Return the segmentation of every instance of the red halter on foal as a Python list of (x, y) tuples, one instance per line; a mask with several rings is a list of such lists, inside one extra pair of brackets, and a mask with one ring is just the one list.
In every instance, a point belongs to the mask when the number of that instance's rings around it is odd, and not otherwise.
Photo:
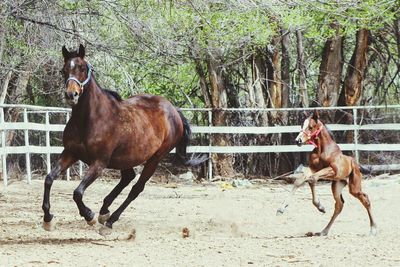
[(310, 139), (307, 140), (307, 144), (311, 144), (315, 146), (313, 147), (318, 147), (318, 145), (314, 142), (315, 140), (318, 136), (322, 130), (323, 128), (323, 126), (322, 126), (314, 132), (313, 133), (309, 133), (305, 131), (302, 132)]

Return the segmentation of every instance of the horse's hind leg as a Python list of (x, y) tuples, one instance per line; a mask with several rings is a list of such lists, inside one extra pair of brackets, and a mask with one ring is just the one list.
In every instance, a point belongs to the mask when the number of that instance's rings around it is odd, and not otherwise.
[(342, 180), (338, 180), (340, 181), (333, 181), (331, 187), (334, 199), (335, 199), (335, 207), (334, 212), (327, 226), (319, 233), (316, 233), (313, 235), (318, 236), (326, 236), (335, 220), (342, 210), (344, 205), (344, 201), (342, 195), (342, 191), (345, 186), (346, 186), (347, 182)]
[(360, 172), (357, 167), (353, 168), (353, 173), (350, 175), (349, 180), (349, 190), (351, 194), (352, 195), (360, 200), (360, 201), (367, 210), (370, 222), (370, 228), (371, 226), (370, 233), (372, 235), (376, 235), (376, 224), (373, 218), (371, 210), (371, 204), (369, 200), (368, 195), (361, 190), (361, 181), (362, 177)]
[(154, 173), (157, 167), (159, 162), (163, 156), (164, 155), (160, 156), (154, 156), (147, 161), (138, 180), (133, 186), (125, 201), (121, 204), (119, 208), (114, 212), (113, 213), (108, 220), (107, 219), (106, 225), (108, 228), (112, 228), (113, 223), (117, 221), (122, 213), (128, 206), (144, 189), (146, 183)]
[(102, 207), (101, 207), (98, 218), (98, 222), (102, 224), (104, 224), (110, 216), (110, 213), (108, 209), (115, 199), (122, 191), (135, 177), (135, 173), (133, 169), (133, 168), (125, 170), (121, 170), (121, 178), (119, 182), (111, 192), (104, 198)]
[(104, 165), (100, 162), (94, 162), (94, 163), (90, 165), (88, 170), (84, 177), (77, 188), (74, 190), (73, 194), (73, 198), (77, 205), (79, 210), (79, 214), (83, 217), (84, 217), (88, 224), (91, 225), (95, 224), (96, 221), (94, 219), (95, 214), (86, 206), (84, 204), (82, 200), (84, 192), (87, 188), (89, 186), (95, 181), (100, 174), (103, 169), (104, 169)]

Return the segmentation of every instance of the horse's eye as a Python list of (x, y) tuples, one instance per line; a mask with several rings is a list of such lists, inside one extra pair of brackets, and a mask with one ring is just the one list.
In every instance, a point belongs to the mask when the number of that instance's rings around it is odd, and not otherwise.
[(79, 70), (83, 72), (85, 70), (85, 66), (83, 65), (79, 65)]

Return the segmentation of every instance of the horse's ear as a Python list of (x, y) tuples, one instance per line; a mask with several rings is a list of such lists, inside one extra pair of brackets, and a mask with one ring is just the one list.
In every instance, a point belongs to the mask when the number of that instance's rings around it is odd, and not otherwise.
[(314, 110), (316, 111), (313, 112), (312, 119), (317, 122), (319, 118), (319, 114), (318, 111)]
[(68, 59), (69, 58), (69, 54), (70, 54), (66, 47), (65, 48), (65, 44), (62, 48), (62, 52), (64, 59)]
[(85, 55), (85, 48), (81, 43), (78, 50), (78, 56), (83, 59)]

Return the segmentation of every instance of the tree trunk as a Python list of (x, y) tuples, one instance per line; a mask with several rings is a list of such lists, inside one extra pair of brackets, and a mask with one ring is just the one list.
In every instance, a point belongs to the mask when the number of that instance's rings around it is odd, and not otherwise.
[(201, 63), (199, 59), (195, 59), (195, 66), (197, 74), (199, 78), (199, 86), (203, 96), (205, 105), (208, 109), (209, 108), (212, 106), (210, 96), (210, 92), (207, 84), (206, 75), (201, 65)]
[[(265, 56), (261, 52), (257, 52), (259, 53), (253, 55), (252, 60), (252, 86), (250, 86), (254, 93), (254, 105), (258, 108), (266, 108), (265, 94), (267, 87), (266, 82), (267, 84), (267, 68), (265, 63), (266, 61)], [(257, 117), (258, 125), (263, 126), (268, 125), (268, 118), (267, 113), (263, 112)]]
[[(362, 91), (362, 84), (367, 64), (368, 36), (369, 33), (367, 29), (360, 29), (356, 35), (356, 42), (355, 46), (350, 62), (348, 66), (346, 75), (342, 89), (340, 95), (338, 103), (339, 106), (351, 106), (358, 105)], [(349, 124), (353, 123), (353, 116), (349, 112), (343, 113), (338, 111), (336, 114), (336, 122), (341, 123)], [(353, 142), (353, 131), (350, 131), (345, 134), (344, 139), (349, 143)]]
[(364, 75), (367, 64), (368, 37), (368, 30), (364, 29), (360, 29), (356, 35), (356, 42), (353, 54), (347, 69), (347, 72), (341, 92), (340, 96), (339, 105), (347, 106), (351, 106), (358, 105), (362, 91), (362, 82), (364, 78)]
[[(290, 50), (289, 52), (290, 44), (290, 38), (289, 31), (284, 32), (282, 29), (282, 37), (281, 41), (282, 49), (282, 58), (281, 60), (282, 70), (281, 74), (282, 88), (281, 98), (282, 96), (281, 104), (281, 108), (285, 108), (289, 107), (289, 101), (290, 97), (289, 93), (290, 83)], [(287, 116), (284, 116), (283, 120), (287, 123)]]
[(400, 64), (400, 17), (399, 12), (396, 21), (395, 19), (394, 25), (394, 29), (397, 43), (397, 47), (398, 59), (397, 64)]
[(297, 67), (299, 74), (299, 88), (300, 102), (302, 107), (309, 107), (309, 102), (307, 89), (306, 76), (306, 67), (304, 57), (303, 39), (302, 34), (300, 30), (296, 30), (297, 48)]
[[(279, 40), (277, 37), (272, 42), (273, 49), (268, 51), (268, 55), (269, 57), (266, 63), (267, 63), (268, 83), (267, 82), (268, 88), (268, 107), (275, 108), (282, 108), (282, 92), (281, 71), (281, 67), (280, 52), (278, 48)], [(281, 116), (280, 112), (270, 112), (271, 120), (269, 121), (273, 124), (278, 124), (281, 120)]]
[(204, 101), (206, 107), (208, 108), (212, 106), (211, 101), (210, 91), (208, 87), (206, 74), (204, 71), (201, 61), (200, 48), (197, 41), (195, 40), (194, 40), (191, 47), (190, 51), (194, 61), (195, 65), (196, 72), (199, 78), (199, 85)]
[[(22, 99), (26, 90), (29, 80), (31, 76), (31, 72), (29, 71), (23, 71), (19, 73), (19, 75), (16, 80), (16, 85), (14, 86), (9, 86), (9, 102), (12, 103), (21, 103), (20, 99)], [(8, 110), (8, 121), (13, 122), (17, 121), (19, 114), (19, 110), (13, 108)], [(15, 131), (8, 131), (8, 134), (6, 140), (6, 146), (10, 146), (13, 143), (15, 135)]]
[[(223, 70), (221, 61), (219, 56), (214, 54), (208, 56), (207, 61), (208, 75), (210, 83), (210, 90), (211, 102), (212, 106), (215, 110), (213, 113), (213, 125), (226, 125), (226, 112), (217, 109), (228, 107), (228, 100), (226, 88), (228, 87), (226, 83), (227, 79), (226, 75)], [(225, 177), (231, 177), (235, 173), (233, 167), (233, 158), (231, 155), (223, 154), (214, 154), (213, 157), (214, 175), (219, 175)], [(223, 134), (215, 134), (213, 140), (213, 145), (222, 146), (228, 146), (230, 143), (228, 136)]]
[(7, 15), (0, 20), (0, 66), (4, 65), (3, 64), (3, 57), (4, 49), (6, 42), (5, 43), (6, 30), (5, 26), (6, 28)]
[(319, 77), (318, 82), (317, 101), (321, 106), (325, 107), (336, 106), (338, 101), (339, 91), (340, 88), (343, 60), (342, 46), (343, 42), (342, 37), (338, 35), (339, 30), (339, 26), (336, 24), (332, 26), (336, 31), (337, 35), (327, 40), (323, 49), (322, 59), (320, 67)]
[(2, 90), (0, 94), (0, 104), (4, 104), (5, 103), (6, 95), (7, 97), (7, 92), (10, 80), (11, 80), (12, 74), (12, 70), (8, 71), (3, 82), (1, 86), (2, 86)]

